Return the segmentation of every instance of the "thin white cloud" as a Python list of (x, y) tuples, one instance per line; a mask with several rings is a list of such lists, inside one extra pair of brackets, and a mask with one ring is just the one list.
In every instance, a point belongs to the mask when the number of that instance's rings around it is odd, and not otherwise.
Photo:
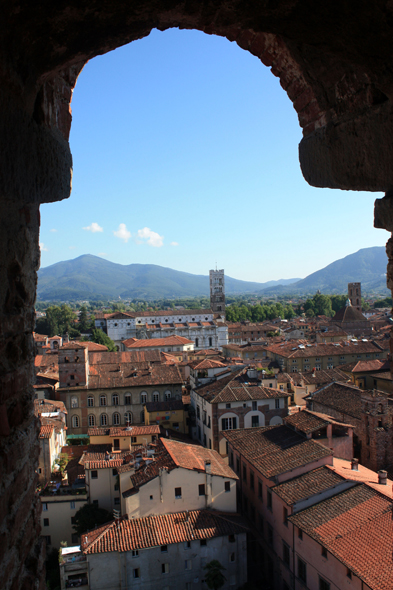
[(41, 252), (44, 251), (48, 251), (48, 248), (43, 244), (45, 243), (41, 242), (40, 241), (39, 246)]
[(121, 223), (120, 222), (118, 230), (113, 232), (116, 237), (122, 240), (123, 240), (126, 244), (131, 237), (131, 233), (127, 230), (126, 225), (127, 224)]
[(176, 241), (172, 242), (169, 244), (172, 246), (178, 246), (179, 245), (178, 242), (174, 242)]
[(55, 233), (57, 232), (57, 229), (50, 229), (50, 232)]
[(71, 250), (76, 249), (76, 246), (69, 246), (70, 251)]
[(98, 255), (99, 256), (107, 256), (107, 253), (103, 252), (99, 252)]
[(156, 247), (161, 247), (163, 246), (163, 242), (164, 236), (161, 236), (157, 233), (153, 231), (150, 228), (146, 227), (145, 228), (138, 230), (138, 237), (142, 239), (146, 239), (148, 244), (151, 246)]
[(84, 227), (81, 229), (88, 231), (93, 232), (91, 233), (103, 232), (103, 228), (100, 226), (95, 222), (93, 222), (90, 226)]

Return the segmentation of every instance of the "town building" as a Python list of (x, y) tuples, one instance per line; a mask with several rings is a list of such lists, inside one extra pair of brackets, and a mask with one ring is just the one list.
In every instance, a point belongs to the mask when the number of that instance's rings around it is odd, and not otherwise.
[(61, 543), (65, 543), (69, 546), (79, 543), (80, 540), (73, 527), (75, 523), (75, 515), (77, 511), (89, 501), (87, 492), (83, 485), (73, 487), (67, 486), (51, 485), (40, 492), (39, 497), (42, 506), (41, 517), (41, 534), (44, 538), (47, 546), (47, 551), (54, 549), (60, 550)]
[(186, 411), (182, 400), (172, 399), (167, 399), (169, 400), (158, 402), (147, 402), (144, 407), (144, 421), (146, 425), (155, 424), (159, 425), (163, 428), (177, 431), (181, 433), (188, 434), (188, 413)]
[[(274, 334), (279, 334), (283, 331), (279, 326), (270, 322), (253, 323), (247, 320), (247, 321), (232, 323), (228, 323), (228, 343), (241, 345), (246, 344), (250, 341), (255, 341), (264, 340), (268, 337)], [(302, 337), (305, 335), (302, 331)]]
[(121, 499), (121, 513), (132, 519), (153, 514), (166, 514), (187, 510), (212, 509), (230, 513), (236, 513), (236, 482), (238, 477), (217, 452), (194, 444), (189, 444), (169, 439), (161, 438), (145, 459), (141, 456), (119, 467)]
[(357, 311), (362, 312), (361, 289), (361, 284), (360, 282), (356, 282), (354, 283), (348, 283), (348, 299), (350, 300), (351, 306), (357, 310)]
[(205, 447), (212, 448), (225, 457), (227, 453), (227, 445), (223, 433), (227, 430), (277, 424), (281, 424), (283, 419), (288, 413), (288, 399), (290, 395), (287, 391), (261, 386), (257, 371), (241, 368), (224, 378), (215, 380), (191, 391), (191, 402), (195, 418), (194, 438), (200, 441)]
[(112, 340), (120, 347), (122, 342), (131, 338), (143, 339), (162, 338), (173, 336), (180, 336), (194, 342), (195, 349), (202, 348), (219, 348), (228, 343), (228, 326), (221, 319), (220, 314), (215, 314), (211, 309), (186, 309), (184, 310), (169, 310), (104, 314), (97, 314), (95, 320), (96, 327), (105, 331)]
[(144, 403), (182, 398), (182, 379), (176, 365), (162, 364), (160, 352), (156, 350), (120, 352), (88, 353), (88, 348), (81, 343), (70, 343), (59, 348), (59, 370), (60, 386), (57, 391), (60, 400), (64, 402), (68, 412), (67, 425), (69, 434), (87, 435), (88, 428), (96, 427), (123, 426), (131, 424), (144, 424)]
[[(246, 537), (249, 526), (238, 516), (211, 510), (191, 510), (162, 515), (153, 515), (133, 519), (121, 518), (90, 532), (83, 536), (79, 552), (69, 553), (77, 559), (82, 559), (75, 564), (82, 579), (88, 581), (88, 590), (122, 590), (126, 588), (142, 588), (150, 590), (162, 590), (167, 587), (176, 590), (201, 589), (205, 587), (206, 565), (213, 560), (219, 561), (225, 569), (225, 583), (222, 590), (242, 587), (247, 581), (247, 558)], [(62, 589), (70, 579), (70, 570), (66, 567), (73, 563), (64, 555), (61, 567)], [(82, 555), (87, 559), (84, 563)]]
[[(161, 352), (166, 352), (171, 354), (175, 353), (188, 353), (194, 351), (194, 342), (186, 338), (178, 336), (169, 336), (164, 338), (157, 338), (141, 339), (133, 338), (126, 340), (121, 343), (121, 349), (126, 351), (139, 350), (158, 350)], [(184, 354), (176, 356), (184, 357)]]

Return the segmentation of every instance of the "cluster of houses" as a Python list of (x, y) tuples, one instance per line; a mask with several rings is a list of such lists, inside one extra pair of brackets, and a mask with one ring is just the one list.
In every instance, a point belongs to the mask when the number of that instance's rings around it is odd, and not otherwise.
[[(341, 325), (325, 325), (327, 318), (313, 318), (313, 329), (300, 317), (284, 330), (280, 322), (265, 324), (265, 332), (240, 343), (222, 343), (201, 348), (200, 336), (174, 333), (180, 323), (184, 329), (207, 330), (209, 325), (231, 330), (217, 310), (187, 310), (187, 322), (180, 311), (133, 318), (105, 317), (107, 331), (111, 321), (117, 323), (119, 352), (110, 352), (98, 344), (36, 336), (36, 413), (41, 422), (40, 438), (39, 493), (42, 506), (42, 533), (49, 548), (59, 549), (62, 541), (61, 588), (80, 587), (93, 590), (128, 587), (205, 590), (208, 565), (217, 560), (224, 569), (225, 588), (241, 588), (249, 579), (265, 588), (327, 590), (347, 588), (376, 590), (393, 588), (393, 562), (391, 558), (393, 453), (393, 395), (388, 354), (387, 317), (378, 328), (354, 307), (369, 334), (343, 330), (356, 321), (356, 313), (343, 314)], [(74, 530), (77, 509), (87, 504), (106, 509), (111, 515), (108, 523), (78, 536)], [(55, 460), (67, 456), (65, 469), (54, 468)], [(217, 297), (222, 304), (222, 291)]]

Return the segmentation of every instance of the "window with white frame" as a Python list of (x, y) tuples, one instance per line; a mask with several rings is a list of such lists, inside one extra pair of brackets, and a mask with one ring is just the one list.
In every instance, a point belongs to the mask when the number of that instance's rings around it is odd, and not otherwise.
[(87, 399), (87, 406), (90, 407), (94, 407), (94, 397), (90, 395), (89, 395)]
[(108, 419), (106, 414), (101, 414), (100, 417), (100, 425), (103, 426), (107, 426), (108, 423)]
[(132, 419), (132, 413), (130, 412), (125, 412), (124, 417), (125, 419), (125, 423), (129, 425), (132, 424), (133, 420)]
[(119, 395), (116, 393), (112, 395), (112, 405), (117, 406), (119, 405)]
[(72, 427), (74, 428), (78, 428), (79, 426), (79, 417), (75, 415), (73, 416), (72, 417)]
[(146, 404), (147, 402), (147, 394), (146, 392), (142, 392), (141, 395), (141, 404)]
[(88, 418), (88, 426), (90, 427), (94, 427), (96, 424), (95, 415), (89, 415)]
[(100, 395), (100, 406), (106, 406), (107, 404), (107, 400), (106, 395)]
[(159, 400), (159, 392), (155, 391), (154, 393), (153, 391), (153, 402), (158, 402)]
[(127, 405), (131, 405), (132, 401), (132, 398), (130, 393), (126, 393), (124, 399), (124, 404)]
[(116, 426), (120, 425), (120, 414), (117, 412), (113, 414), (112, 419), (112, 423), (115, 427)]
[(231, 417), (229, 418), (222, 418), (221, 423), (221, 430), (227, 430), (236, 429), (237, 427), (237, 418), (235, 417)]
[(167, 390), (166, 390), (164, 394), (165, 396), (165, 400), (169, 400), (171, 397), (171, 391)]
[(77, 408), (78, 406), (78, 398), (76, 396), (72, 396), (71, 399), (71, 408)]

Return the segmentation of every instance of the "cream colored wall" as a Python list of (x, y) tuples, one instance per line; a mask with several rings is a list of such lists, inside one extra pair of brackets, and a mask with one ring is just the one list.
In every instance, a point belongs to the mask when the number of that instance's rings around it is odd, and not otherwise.
[[(179, 432), (185, 433), (186, 419), (184, 410), (178, 410), (167, 412), (162, 411), (156, 412), (148, 412), (145, 405), (144, 411), (145, 411), (145, 425), (154, 424), (159, 424), (165, 427), (173, 428), (173, 423), (179, 423)], [(167, 422), (162, 420), (162, 418), (168, 415), (168, 413), (170, 418)]]
[[(141, 487), (138, 493), (126, 499), (125, 508), (129, 518), (144, 516), (151, 514), (161, 514), (206, 508), (211, 508), (225, 512), (236, 512), (236, 480), (179, 468), (168, 472), (164, 469), (162, 474)], [(198, 486), (204, 483), (206, 496), (199, 496)], [(178, 499), (174, 496), (176, 487), (181, 487), (182, 497)], [(225, 481), (230, 481), (230, 492), (225, 492)]]
[[(81, 507), (88, 502), (88, 498), (87, 494), (79, 495), (45, 496), (39, 496), (43, 507), (41, 515), (41, 536), (51, 536), (51, 548), (59, 549), (62, 541), (66, 541), (68, 546), (73, 546), (72, 535), (75, 532), (72, 526), (71, 519)], [(49, 526), (44, 526), (44, 519), (49, 519)], [(75, 502), (75, 508), (71, 508), (71, 502)]]
[(96, 469), (98, 477), (94, 480), (91, 476), (91, 472), (95, 470), (86, 469), (86, 487), (87, 487), (91, 504), (94, 500), (98, 500), (99, 507), (112, 512), (114, 508), (120, 510), (120, 503), (115, 505), (114, 498), (120, 498), (120, 490), (115, 490), (115, 486), (117, 479), (117, 475), (112, 475), (112, 468)]

